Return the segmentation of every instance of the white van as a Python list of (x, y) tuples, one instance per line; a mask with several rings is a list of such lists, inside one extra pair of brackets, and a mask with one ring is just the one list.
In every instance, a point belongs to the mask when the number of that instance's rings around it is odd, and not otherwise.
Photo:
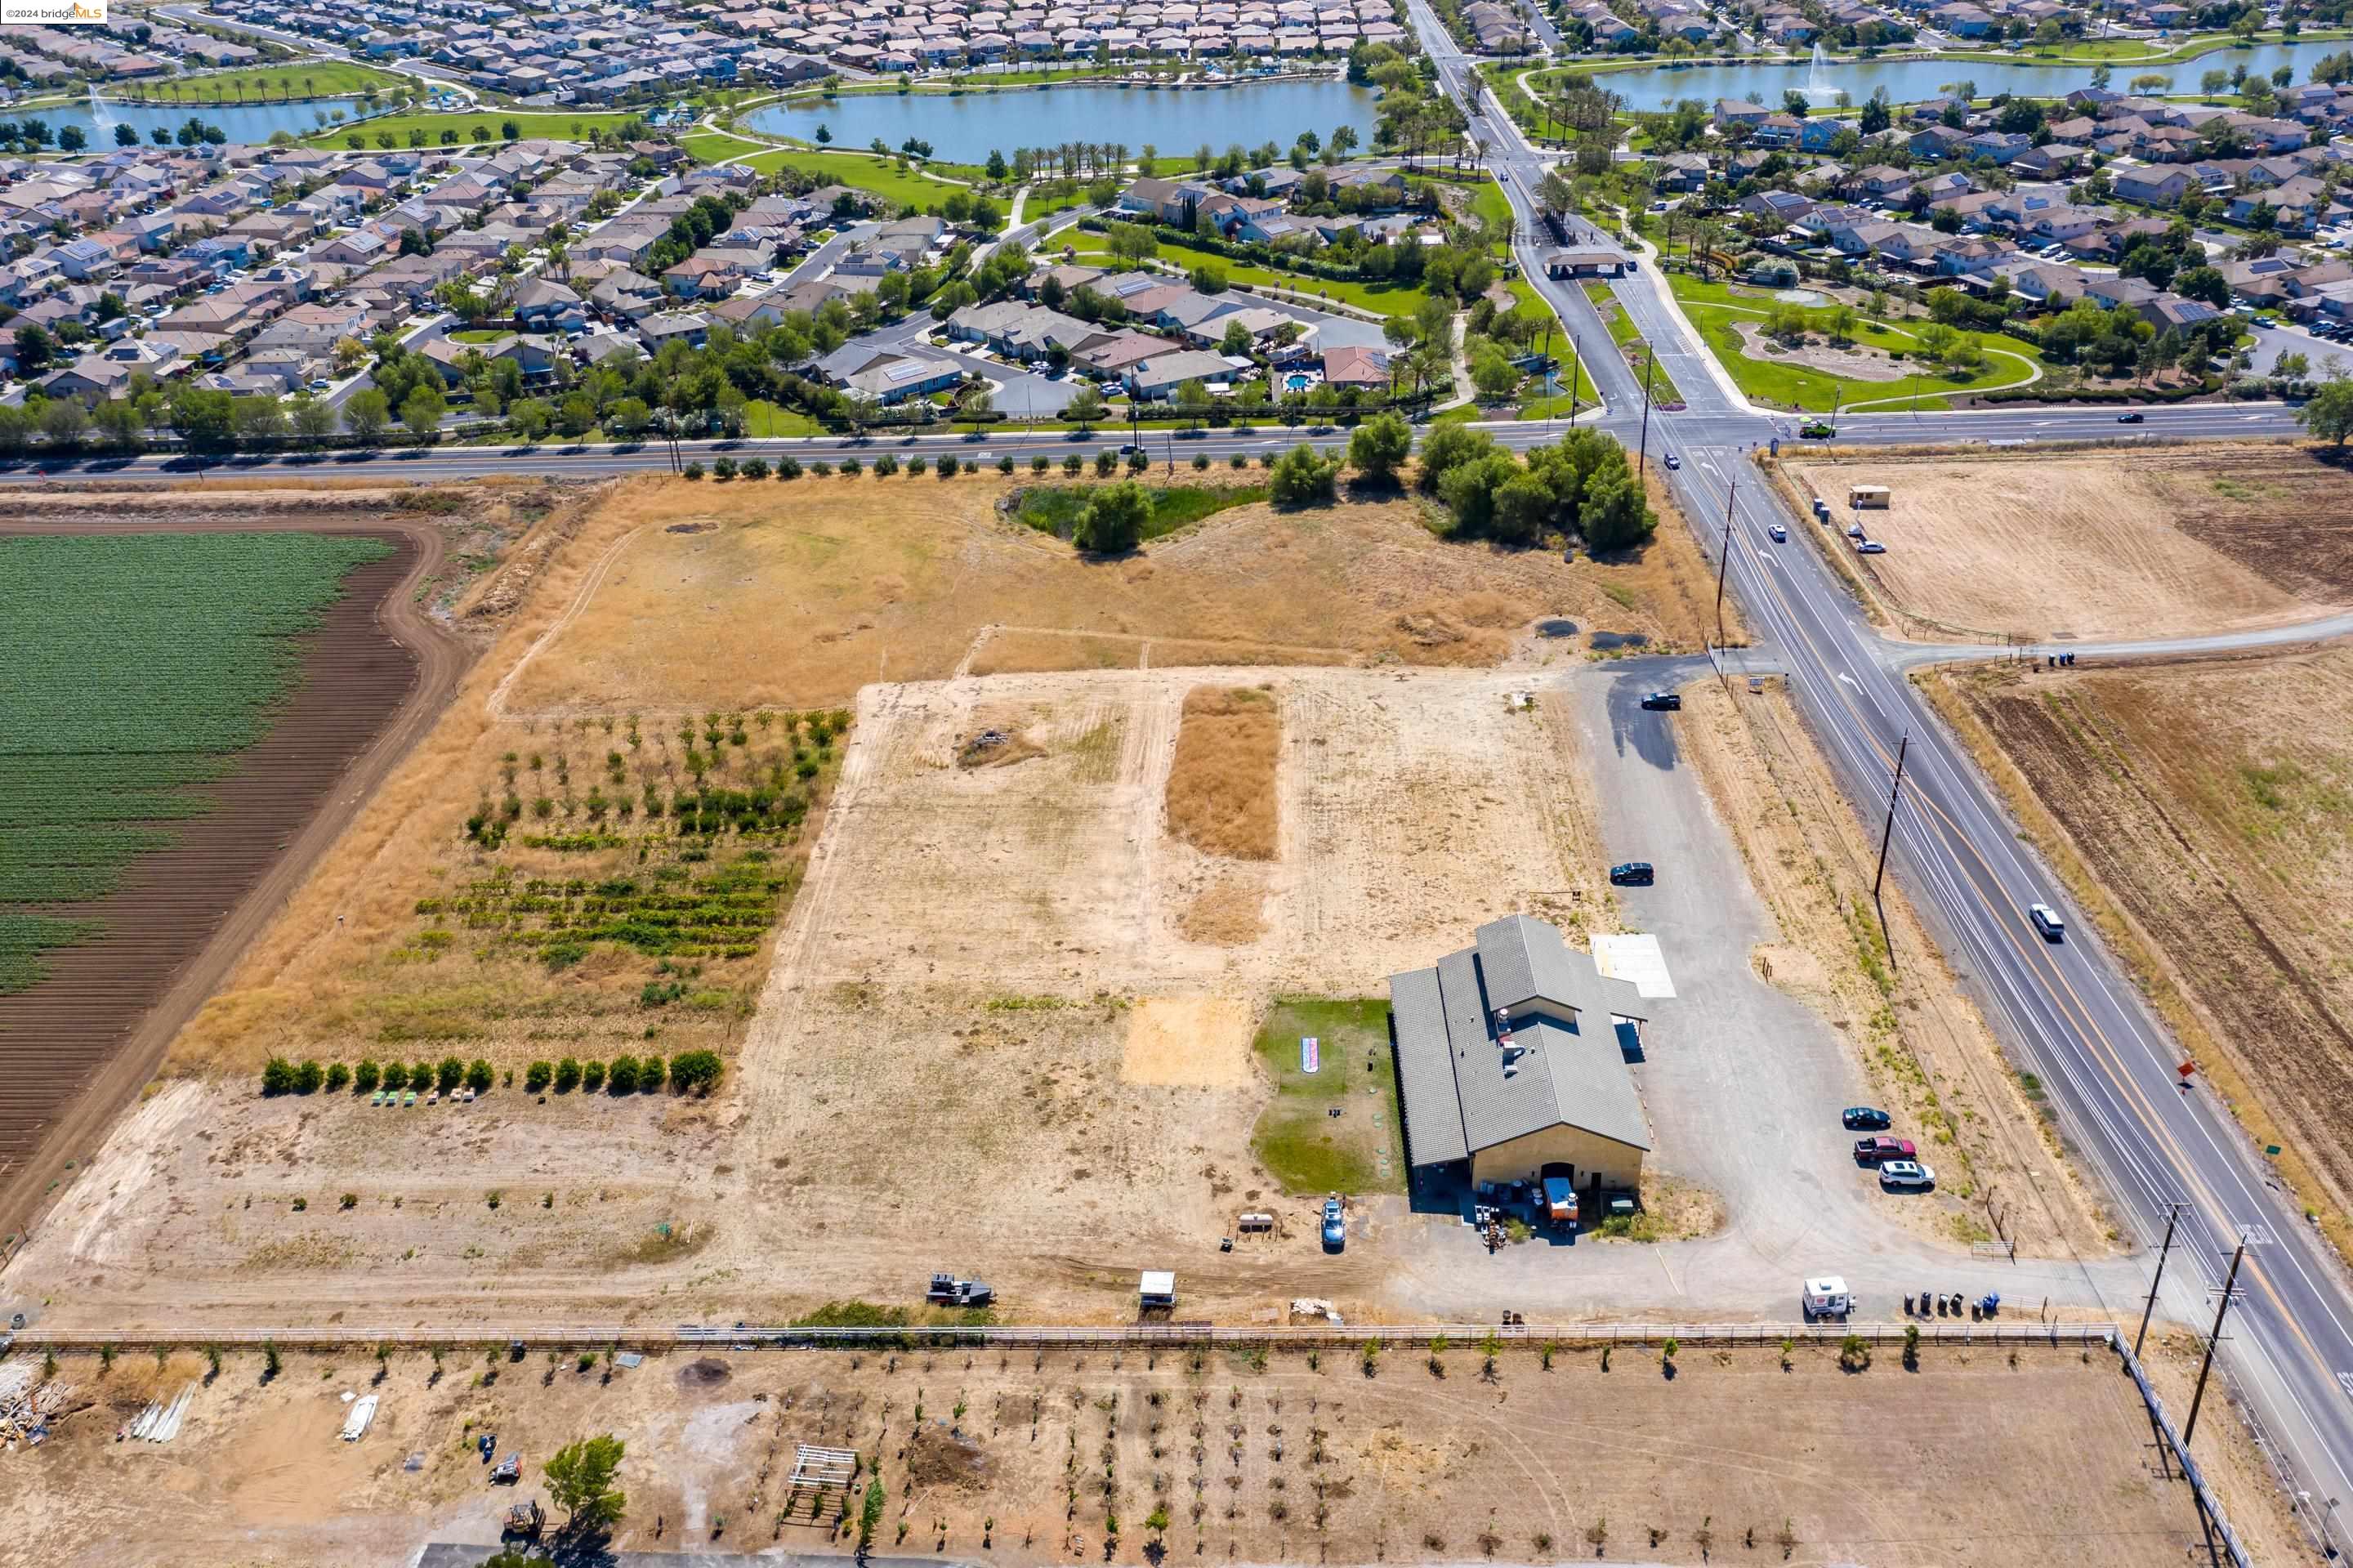
[(2055, 942), (2063, 940), (2065, 929), (2063, 918), (2047, 905), (2037, 902), (2030, 905), (2030, 919), (2037, 930), (2047, 941)]

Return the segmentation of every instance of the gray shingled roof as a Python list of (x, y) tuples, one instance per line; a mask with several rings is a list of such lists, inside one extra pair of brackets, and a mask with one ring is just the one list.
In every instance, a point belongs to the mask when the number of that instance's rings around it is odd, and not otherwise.
[(1410, 1162), (1419, 1166), (1464, 1159), (1468, 1155), (1460, 1105), (1455, 1090), (1437, 969), (1426, 969), (1395, 975), (1390, 981), (1393, 1027), (1397, 1036), (1401, 1102), (1405, 1107), (1404, 1128)]
[[(1475, 946), (1444, 956), (1431, 968), (1393, 975), (1390, 981), (1403, 1115), (1409, 1158), (1416, 1166), (1451, 1160), (1563, 1122), (1641, 1150), (1651, 1148), (1649, 1128), (1610, 1017), (1635, 1017), (1633, 987), (1599, 975), (1590, 956), (1567, 950), (1556, 927), (1516, 915), (1478, 928)], [(1499, 1006), (1516, 1009), (1509, 1057), (1493, 1032), (1493, 1013)]]
[(1646, 1019), (1647, 1010), (1632, 984), (1599, 974), (1590, 956), (1568, 950), (1556, 927), (1517, 914), (1478, 927), (1474, 936), (1489, 1011), (1509, 1007), (1519, 1017), (1533, 1004), (1546, 1001), (1580, 1010), (1606, 1010), (1621, 1017)]

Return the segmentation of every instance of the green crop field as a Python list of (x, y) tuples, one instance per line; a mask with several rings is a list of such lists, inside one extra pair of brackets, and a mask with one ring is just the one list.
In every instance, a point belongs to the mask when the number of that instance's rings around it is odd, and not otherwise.
[(16, 537), (0, 541), (0, 993), (24, 989), (40, 977), (39, 952), (89, 936), (90, 927), (59, 906), (108, 895), (134, 857), (172, 842), (171, 821), (204, 813), (213, 802), (198, 786), (228, 774), (235, 756), (267, 732), (272, 706), (300, 675), (296, 639), (336, 599), (343, 575), (389, 548), (368, 538), (279, 534)]

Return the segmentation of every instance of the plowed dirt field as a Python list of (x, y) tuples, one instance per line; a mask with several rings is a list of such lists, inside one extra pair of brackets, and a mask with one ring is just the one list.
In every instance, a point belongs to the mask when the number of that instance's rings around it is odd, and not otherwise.
[[(1852, 518), (1888, 547), (1885, 555), (1850, 556), (1907, 635), (2052, 639), (2140, 638), (2248, 629), (2308, 619), (2353, 603), (2353, 473), (2324, 461), (2320, 450), (2263, 442), (2254, 446), (2160, 448), (2047, 458), (2002, 453), (1912, 459), (1870, 454), (1788, 466), (1800, 493), (1820, 493), (1841, 529)], [(1850, 513), (1846, 499), (1852, 484), (1884, 485), (1893, 493), (1888, 509)]]
[(2189, 665), (2022, 674), (2007, 666), (1939, 677), (1984, 728), (2179, 986), (2204, 1036), (2242, 1071), (2294, 1159), (2316, 1174), (2341, 1214), (2353, 1206), (2353, 652), (2339, 648), (2297, 655)]

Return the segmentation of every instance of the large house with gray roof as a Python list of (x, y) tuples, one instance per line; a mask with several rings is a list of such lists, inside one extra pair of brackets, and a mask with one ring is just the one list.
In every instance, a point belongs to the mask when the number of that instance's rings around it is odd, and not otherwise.
[(1638, 1039), (1644, 1004), (1632, 984), (1601, 975), (1590, 955), (1567, 948), (1556, 927), (1516, 914), (1477, 927), (1473, 947), (1447, 955), (1433, 966), (1390, 976), (1392, 1029), (1408, 1161), (1418, 1171), (1450, 1166), (1476, 1182), (1530, 1179), (1548, 1163), (1567, 1162), (1577, 1187), (1636, 1187), (1651, 1133), (1620, 1038)]

